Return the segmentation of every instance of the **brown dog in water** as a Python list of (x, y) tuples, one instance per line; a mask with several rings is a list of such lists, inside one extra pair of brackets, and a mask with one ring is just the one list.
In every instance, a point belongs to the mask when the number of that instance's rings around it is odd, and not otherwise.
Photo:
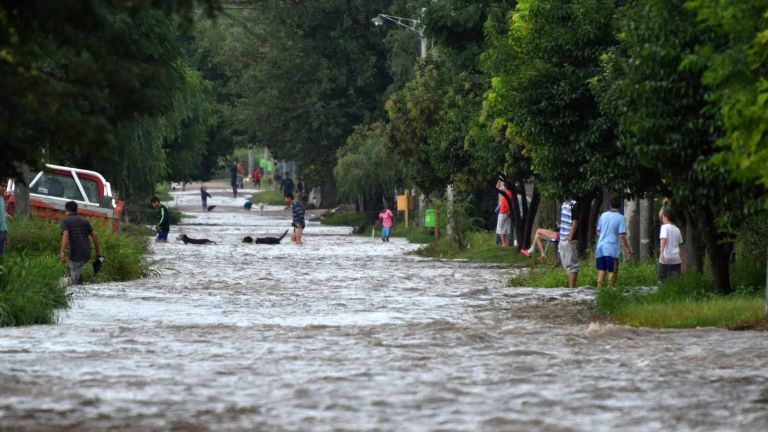
[(217, 243), (213, 241), (208, 239), (196, 239), (188, 237), (186, 234), (181, 234), (176, 237), (176, 239), (184, 242), (184, 244), (215, 244)]

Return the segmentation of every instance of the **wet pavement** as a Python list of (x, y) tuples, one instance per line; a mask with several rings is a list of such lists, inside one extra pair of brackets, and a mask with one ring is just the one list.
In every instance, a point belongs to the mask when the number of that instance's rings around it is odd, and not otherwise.
[[(85, 286), (75, 292), (72, 308), (62, 313), (58, 325), (0, 329), (0, 430), (310, 430), (615, 431), (768, 431), (768, 339), (765, 332), (707, 329), (658, 331), (591, 322), (591, 290), (507, 288), (506, 281), (514, 270), (493, 265), (423, 259), (407, 253), (415, 247), (397, 238), (387, 245), (374, 239), (349, 235), (349, 229), (308, 224), (303, 247), (292, 245), (287, 239), (277, 246), (242, 244), (242, 236), (280, 235), (291, 224), (280, 208), (268, 208), (266, 216), (237, 209), (241, 202), (221, 202), (222, 208), (186, 220), (171, 233), (213, 239), (217, 245), (196, 246), (174, 241), (153, 247), (160, 276), (137, 281)], [(175, 204), (193, 206), (198, 194), (179, 194)]]

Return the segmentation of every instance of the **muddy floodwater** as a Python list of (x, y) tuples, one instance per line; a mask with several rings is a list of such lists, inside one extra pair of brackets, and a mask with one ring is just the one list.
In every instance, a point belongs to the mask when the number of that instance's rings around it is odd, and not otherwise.
[[(171, 239), (180, 232), (217, 241), (217, 245), (193, 246), (174, 241), (152, 247), (160, 276), (133, 282), (85, 285), (75, 291), (72, 309), (61, 313), (58, 325), (0, 329), (0, 430), (89, 430), (444, 431), (768, 431), (768, 334), (752, 331), (634, 329), (597, 322), (591, 317), (592, 290), (508, 288), (505, 283), (514, 270), (492, 265), (424, 259), (406, 253), (415, 247), (397, 238), (387, 245), (369, 237), (350, 236), (349, 229), (308, 224), (302, 248), (286, 240), (279, 246), (242, 244), (242, 236), (280, 235), (291, 223), (272, 208), (247, 212), (220, 204), (213, 213), (200, 213), (172, 228)], [(195, 194), (179, 195), (178, 205), (198, 202)]]

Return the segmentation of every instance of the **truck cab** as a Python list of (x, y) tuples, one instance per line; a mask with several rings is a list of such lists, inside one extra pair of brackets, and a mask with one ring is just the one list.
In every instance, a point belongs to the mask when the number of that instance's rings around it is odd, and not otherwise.
[[(114, 231), (119, 231), (124, 204), (112, 192), (110, 183), (100, 174), (94, 171), (48, 164), (46, 164), (45, 169), (36, 174), (30, 184), (30, 214), (49, 219), (62, 219), (64, 215), (64, 204), (69, 201), (75, 201), (78, 205), (78, 214), (88, 218), (110, 223)], [(15, 215), (15, 182), (10, 180), (6, 192), (7, 210), (10, 215)]]

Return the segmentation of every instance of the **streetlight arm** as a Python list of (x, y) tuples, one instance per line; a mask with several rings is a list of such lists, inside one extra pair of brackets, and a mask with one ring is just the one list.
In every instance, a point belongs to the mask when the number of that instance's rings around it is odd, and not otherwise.
[(382, 19), (385, 19), (394, 23), (398, 25), (406, 28), (417, 33), (422, 36), (424, 35), (424, 27), (421, 21), (417, 19), (411, 19), (395, 16), (384, 14), (380, 14), (372, 20), (376, 25), (380, 25), (383, 23)]

